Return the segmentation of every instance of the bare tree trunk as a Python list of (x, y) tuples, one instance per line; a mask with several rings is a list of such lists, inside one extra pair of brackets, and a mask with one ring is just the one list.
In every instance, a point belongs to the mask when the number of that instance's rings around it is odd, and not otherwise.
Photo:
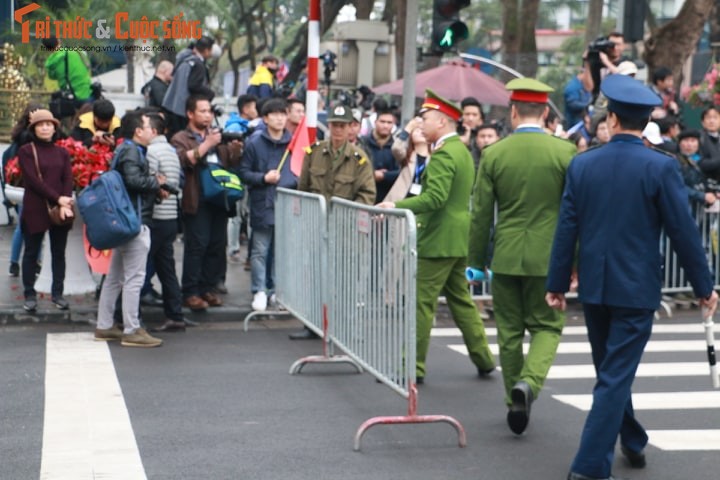
[(601, 33), (602, 15), (604, 0), (590, 0), (588, 7), (585, 38), (586, 43), (589, 44), (598, 37)]
[(133, 41), (129, 39), (125, 44), (128, 48), (125, 53), (127, 72), (127, 93), (134, 93), (135, 66), (134, 63), (135, 57), (135, 53), (132, 49)]
[(403, 72), (404, 58), (405, 38), (406, 24), (407, 0), (394, 0), (395, 10), (395, 30), (394, 34), (395, 40), (396, 64), (396, 72)]
[(503, 60), (506, 65), (512, 68), (517, 69), (519, 59), (518, 58), (520, 47), (520, 38), (518, 15), (519, 16), (518, 0), (502, 0), (503, 14), (503, 29), (502, 36)]
[(521, 62), (518, 70), (526, 76), (533, 77), (536, 75), (538, 66), (536, 38), (535, 33), (535, 27), (538, 17), (540, 0), (523, 0), (520, 20), (519, 24), (520, 28), (520, 46)]
[(503, 12), (503, 31), (502, 35), (503, 53), (503, 60), (505, 64), (528, 76), (535, 76), (537, 69), (537, 49), (535, 37), (535, 26), (537, 22), (540, 0), (502, 0)]
[(645, 42), (644, 58), (648, 66), (648, 71), (652, 72), (656, 67), (665, 66), (672, 70), (676, 80), (680, 78), (683, 64), (693, 52), (702, 32), (703, 26), (710, 16), (716, 0), (686, 0), (675, 18), (658, 29)]

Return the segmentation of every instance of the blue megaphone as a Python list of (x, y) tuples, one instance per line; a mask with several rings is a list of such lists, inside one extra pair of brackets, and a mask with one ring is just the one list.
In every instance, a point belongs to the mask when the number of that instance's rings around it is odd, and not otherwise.
[(480, 282), (491, 281), (493, 276), (493, 272), (488, 269), (487, 273), (483, 270), (467, 267), (465, 272), (467, 281)]

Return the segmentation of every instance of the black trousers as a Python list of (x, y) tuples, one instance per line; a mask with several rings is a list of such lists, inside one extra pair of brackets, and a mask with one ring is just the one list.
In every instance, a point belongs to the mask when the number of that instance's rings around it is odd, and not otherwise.
[(228, 219), (227, 213), (224, 209), (210, 205), (201, 201), (196, 215), (183, 214), (184, 230), (184, 251), (182, 281), (182, 293), (184, 298), (195, 295), (200, 295), (210, 292), (222, 278), (226, 264), (227, 225)]
[[(64, 281), (66, 268), (65, 253), (69, 228), (51, 227), (49, 230), (50, 248), (51, 252), (52, 280), (51, 294), (53, 298), (62, 296), (64, 288)], [(44, 236), (44, 232), (40, 233), (31, 234), (23, 229), (24, 245), (24, 251), (22, 259), (22, 279), (25, 298), (36, 298), (35, 284), (37, 261), (39, 256), (42, 243)]]
[(161, 283), (164, 313), (167, 318), (176, 321), (182, 321), (182, 299), (180, 287), (175, 268), (174, 249), (173, 245), (177, 235), (178, 227), (176, 218), (169, 220), (153, 220), (153, 225), (151, 229), (151, 244), (149, 257), (154, 265), (155, 271)]

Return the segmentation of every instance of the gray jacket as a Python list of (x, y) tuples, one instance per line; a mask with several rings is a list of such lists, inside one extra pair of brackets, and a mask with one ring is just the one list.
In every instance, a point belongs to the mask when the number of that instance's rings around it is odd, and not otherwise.
[[(160, 173), (166, 176), (166, 185), (179, 191), (181, 190), (180, 184), (181, 170), (180, 162), (175, 149), (167, 140), (164, 135), (159, 135), (150, 142), (147, 148), (147, 154), (146, 156), (149, 167), (151, 173)], [(170, 194), (168, 198), (164, 199), (161, 203), (155, 205), (152, 217), (155, 220), (175, 220), (178, 216), (178, 206), (179, 194)]]
[(197, 94), (205, 96), (208, 100), (212, 100), (214, 93), (209, 86), (209, 75), (203, 59), (199, 56), (194, 54), (186, 57), (177, 64), (173, 72), (173, 78), (169, 86), (162, 103), (162, 107), (178, 116), (186, 117), (186, 104), (188, 97), (192, 94)]

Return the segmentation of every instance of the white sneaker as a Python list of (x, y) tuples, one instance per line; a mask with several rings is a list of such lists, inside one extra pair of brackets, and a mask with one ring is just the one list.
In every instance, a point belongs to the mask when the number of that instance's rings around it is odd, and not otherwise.
[(271, 294), (268, 300), (268, 305), (275, 307), (277, 303), (277, 299), (275, 293)]
[(263, 291), (259, 291), (254, 294), (253, 300), (251, 306), (254, 311), (265, 311), (267, 307), (267, 294)]

